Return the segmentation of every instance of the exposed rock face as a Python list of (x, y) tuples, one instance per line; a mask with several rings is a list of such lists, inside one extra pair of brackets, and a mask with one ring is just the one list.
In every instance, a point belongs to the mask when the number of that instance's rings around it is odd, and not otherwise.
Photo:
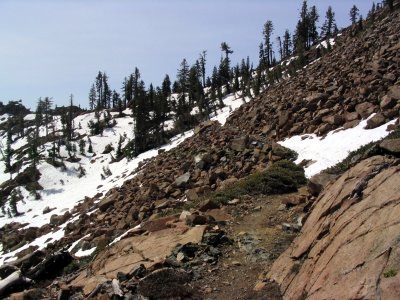
[[(88, 294), (99, 284), (118, 277), (116, 273), (120, 272), (127, 274), (138, 267), (142, 264), (148, 269), (158, 264), (162, 263), (165, 258), (170, 255), (172, 251), (178, 244), (195, 243), (201, 242), (205, 228), (205, 226), (198, 226), (190, 228), (181, 222), (170, 224), (170, 228), (166, 225), (151, 229), (156, 230), (149, 235), (134, 236), (126, 238), (118, 242), (109, 249), (100, 254), (92, 265), (90, 275), (85, 270), (72, 282), (72, 286), (82, 287), (85, 294)], [(176, 218), (172, 217), (160, 221), (165, 221), (168, 219), (171, 223)], [(148, 225), (149, 229), (155, 225), (152, 226)], [(157, 230), (163, 227), (163, 229)]]
[(398, 299), (400, 295), (398, 284), (400, 276), (400, 246), (399, 239), (400, 225), (398, 217), (400, 213), (400, 170), (399, 161), (392, 160), (382, 156), (375, 156), (361, 162), (345, 173), (334, 182), (329, 184), (317, 200), (301, 231), (300, 235), (273, 265), (268, 276), (279, 284), (285, 299), (298, 299), (306, 295), (308, 299), (386, 299)]

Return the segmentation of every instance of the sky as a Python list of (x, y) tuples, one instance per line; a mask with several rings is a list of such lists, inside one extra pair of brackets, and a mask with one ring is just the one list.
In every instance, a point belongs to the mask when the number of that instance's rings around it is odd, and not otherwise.
[[(297, 0), (140, 0), (0, 0), (0, 101), (5, 102), (22, 99), (24, 105), (34, 110), (38, 99), (42, 97), (52, 97), (55, 104), (59, 106), (68, 104), (70, 94), (74, 94), (74, 103), (88, 108), (88, 92), (98, 72), (102, 71), (108, 74), (110, 87), (120, 93), (123, 81), (137, 66), (146, 84), (160, 85), (166, 73), (174, 80), (182, 58), (186, 58), (192, 65), (203, 50), (207, 50), (207, 72), (210, 73), (214, 65), (218, 65), (221, 56), (220, 43), (226, 41), (234, 52), (231, 57), (232, 63), (236, 64), (249, 55), (251, 61), (257, 64), (259, 44), (262, 40), (262, 30), (264, 22), (271, 20), (274, 26), (274, 39), (288, 28), (292, 33), (297, 22), (302, 1)], [(320, 27), (324, 19), (328, 5), (332, 5), (339, 28), (349, 25), (349, 10), (354, 3), (360, 9), (360, 13), (365, 17), (372, 4), (370, 0), (308, 0), (308, 6), (316, 5), (320, 16)]]

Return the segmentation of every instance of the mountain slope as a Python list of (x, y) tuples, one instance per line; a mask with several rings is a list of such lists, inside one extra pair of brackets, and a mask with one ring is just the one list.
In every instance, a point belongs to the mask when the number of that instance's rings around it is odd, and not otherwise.
[[(365, 30), (361, 32), (350, 28), (337, 38), (337, 47), (293, 76), (267, 89), (261, 96), (243, 105), (231, 114), (224, 126), (215, 121), (205, 122), (188, 134), (189, 138), (177, 141), (178, 146), (166, 152), (154, 150), (142, 157), (158, 156), (140, 163), (124, 161), (115, 164), (115, 169), (110, 165), (113, 176), (104, 181), (104, 186), (91, 190), (90, 197), (96, 192), (101, 192), (91, 198), (86, 198), (74, 208), (62, 215), (37, 217), (43, 224), (50, 219), (50, 224), (38, 229), (31, 230), (16, 224), (7, 225), (2, 228), (3, 237), (2, 244), (15, 251), (1, 256), (10, 262), (19, 251), (19, 257), (47, 244), (48, 251), (66, 248), (77, 256), (95, 253), (93, 262), (85, 269), (79, 269), (75, 275), (81, 281), (93, 280), (83, 286), (85, 295), (90, 294), (96, 287), (115, 278), (118, 268), (109, 273), (103, 257), (120, 252), (134, 256), (141, 255), (135, 262), (147, 261), (156, 269), (162, 266), (175, 266), (173, 262), (151, 255), (137, 253), (135, 242), (118, 241), (125, 237), (131, 241), (152, 239), (166, 232), (177, 231), (184, 235), (197, 222), (219, 225), (206, 227), (204, 235), (209, 238), (205, 251), (207, 255), (216, 250), (209, 247), (212, 243), (211, 238), (224, 236), (220, 228), (226, 220), (220, 222), (207, 217), (203, 212), (214, 207), (208, 202), (199, 205), (199, 201), (214, 196), (213, 192), (231, 190), (240, 185), (240, 179), (267, 171), (283, 159), (295, 160), (297, 154), (279, 145), (278, 141), (287, 146), (321, 139), (309, 134), (314, 133), (324, 136), (327, 142), (335, 134), (352, 146), (344, 149), (353, 150), (363, 143), (381, 138), (388, 133), (387, 128), (394, 129), (399, 125), (400, 89), (398, 64), (400, 59), (399, 43), (400, 21), (399, 14), (397, 10), (388, 17), (376, 18), (374, 23), (364, 23)], [(86, 184), (98, 183), (102, 166), (112, 160), (106, 154), (85, 160), (88, 171), (93, 160), (92, 175), (98, 178)], [(270, 276), (282, 285), (280, 289), (290, 297), (300, 295), (305, 291), (317, 292), (297, 284), (286, 291), (285, 285), (291, 284), (276, 275)], [(24, 237), (26, 245), (9, 245), (15, 232)], [(191, 208), (191, 221), (180, 220), (176, 214)], [(53, 174), (42, 183), (47, 191), (54, 187)], [(106, 272), (92, 276), (92, 266), (106, 267)], [(124, 288), (130, 290), (129, 272), (124, 269)], [(275, 264), (275, 274), (282, 270), (281, 261), (289, 260), (286, 255)], [(93, 141), (98, 144), (97, 152), (102, 152), (104, 139), (97, 138)], [(284, 138), (304, 133), (308, 134), (283, 142)], [(357, 136), (362, 132), (375, 132), (367, 138)], [(341, 151), (340, 155), (325, 165), (334, 164), (346, 151)], [(117, 141), (118, 135), (106, 131), (107, 136)], [(304, 197), (311, 205), (314, 198), (308, 194)], [(394, 162), (388, 172), (397, 173)], [(311, 245), (307, 246), (296, 257), (301, 257)], [(312, 170), (312, 163), (308, 170), (310, 176), (319, 169)], [(309, 220), (305, 229), (312, 228), (314, 224)], [(82, 283), (75, 281), (74, 288), (82, 287)], [(314, 272), (304, 266), (304, 272), (308, 274)], [(158, 248), (148, 247), (152, 255)], [(195, 244), (200, 239), (188, 239)], [(176, 246), (167, 244), (169, 251)], [(305, 155), (303, 159), (316, 159)], [(353, 176), (363, 176), (361, 171)], [(289, 224), (291, 228), (302, 225)], [(71, 283), (74, 279), (68, 278), (66, 282)], [(319, 212), (314, 209), (310, 216)], [(365, 124), (368, 129), (360, 130)], [(341, 146), (333, 143), (332, 148)], [(313, 207), (318, 207), (319, 199)], [(309, 244), (315, 241), (314, 235)], [(326, 152), (324, 158), (332, 153)], [(342, 132), (333, 133), (336, 129)], [(345, 134), (351, 134), (351, 139)]]

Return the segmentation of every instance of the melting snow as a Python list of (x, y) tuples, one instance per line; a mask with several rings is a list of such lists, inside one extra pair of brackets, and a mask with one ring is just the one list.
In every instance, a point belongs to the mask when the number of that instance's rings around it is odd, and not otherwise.
[(310, 177), (329, 167), (333, 166), (348, 156), (349, 152), (353, 151), (364, 145), (374, 141), (377, 141), (389, 134), (389, 132), (385, 130), (389, 124), (395, 123), (395, 120), (389, 122), (381, 126), (374, 129), (364, 129), (367, 123), (367, 120), (362, 120), (359, 125), (353, 128), (345, 130), (336, 130), (329, 133), (324, 138), (318, 137), (313, 134), (309, 134), (294, 136), (278, 143), (295, 151), (299, 154), (296, 164), (304, 160), (312, 160), (316, 161), (304, 170), (307, 177)]

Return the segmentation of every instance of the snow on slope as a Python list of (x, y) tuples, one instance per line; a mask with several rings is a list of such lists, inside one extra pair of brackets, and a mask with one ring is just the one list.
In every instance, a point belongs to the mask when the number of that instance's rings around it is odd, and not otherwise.
[[(26, 227), (39, 227), (50, 222), (51, 215), (55, 214), (60, 215), (71, 209), (78, 203), (83, 200), (85, 196), (92, 197), (99, 192), (106, 193), (110, 188), (121, 186), (123, 182), (135, 176), (135, 170), (141, 161), (158, 155), (158, 150), (163, 148), (167, 151), (177, 146), (187, 138), (193, 135), (193, 130), (186, 132), (171, 139), (170, 143), (159, 148), (148, 151), (131, 160), (125, 158), (118, 162), (111, 163), (111, 154), (101, 154), (107, 144), (112, 144), (116, 150), (120, 136), (126, 136), (126, 139), (133, 138), (132, 117), (116, 118), (117, 123), (113, 128), (105, 129), (102, 136), (90, 136), (95, 156), (76, 154), (81, 160), (77, 163), (64, 162), (66, 169), (56, 168), (44, 161), (38, 164), (38, 169), (42, 175), (38, 183), (44, 188), (40, 192), (41, 200), (34, 200), (32, 195), (22, 187), (20, 189), (24, 198), (24, 202), (18, 202), (18, 211), (23, 214), (17, 217), (1, 216), (0, 221), (0, 227), (11, 222), (27, 223)], [(73, 220), (69, 220), (58, 230), (45, 235), (14, 251), (0, 256), (0, 263), (16, 259), (15, 254), (31, 246), (38, 246), (41, 250), (49, 243), (61, 239), (64, 235), (64, 227)], [(216, 116), (211, 116), (211, 120), (217, 120), (223, 124), (232, 112), (246, 102), (251, 100), (248, 98), (242, 99), (239, 94), (231, 94), (224, 98), (225, 107), (217, 111)], [(94, 113), (90, 113), (74, 118), (75, 127), (81, 127), (75, 131), (81, 135), (89, 133), (88, 121), (95, 119)], [(24, 138), (16, 141), (12, 146), (16, 149), (26, 146), (28, 140)], [(9, 174), (3, 174), (4, 164), (0, 161), (0, 178), (2, 182), (9, 179)], [(109, 168), (112, 175), (103, 180), (100, 175), (103, 171), (104, 166)], [(86, 173), (84, 177), (79, 177), (79, 164), (85, 169)], [(56, 128), (61, 130), (61, 124), (58, 117), (54, 122)], [(47, 207), (54, 209), (49, 214), (43, 214), (43, 210)], [(68, 153), (65, 148), (61, 148), (61, 155), (67, 157)], [(45, 136), (45, 129), (40, 127), (40, 135)], [(89, 252), (79, 252), (78, 255), (88, 255)], [(44, 149), (50, 149), (52, 145), (46, 144)], [(5, 143), (5, 138), (4, 134), (1, 141)], [(0, 246), (0, 255), (3, 252)], [(128, 110), (123, 113), (130, 114)], [(74, 216), (75, 220), (80, 216)], [(89, 210), (88, 214), (94, 212)]]
[(333, 166), (347, 157), (349, 153), (370, 142), (377, 141), (389, 134), (386, 129), (389, 124), (393, 124), (395, 120), (388, 122), (388, 123), (374, 129), (364, 129), (367, 123), (367, 120), (362, 120), (359, 125), (353, 128), (345, 130), (336, 130), (328, 133), (324, 139), (313, 134), (300, 135), (294, 136), (278, 143), (295, 151), (299, 154), (296, 164), (304, 160), (312, 160), (316, 161), (304, 170), (307, 177), (310, 177), (329, 167)]

